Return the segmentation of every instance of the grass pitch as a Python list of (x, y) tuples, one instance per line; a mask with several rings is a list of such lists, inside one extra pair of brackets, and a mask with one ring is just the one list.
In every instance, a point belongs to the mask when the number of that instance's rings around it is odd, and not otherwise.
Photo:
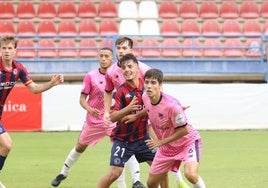
[[(200, 168), (199, 172), (206, 184), (208, 188), (253, 188), (268, 187), (268, 131), (264, 130), (254, 130), (249, 131), (200, 131), (203, 141), (203, 150)], [(9, 188), (52, 188), (50, 184), (53, 178), (59, 173), (67, 155), (76, 143), (79, 132), (11, 132), (10, 134), (13, 140), (13, 148), (0, 175), (0, 180)], [(63, 181), (59, 187), (66, 188), (95, 188), (97, 182), (108, 169), (111, 144), (107, 137), (93, 148), (88, 148), (73, 167), (67, 179)], [(149, 167), (145, 163), (141, 165), (141, 180), (145, 183), (147, 178)], [(129, 171), (127, 168), (126, 177), (129, 188), (131, 187), (131, 180)], [(176, 188), (175, 179), (170, 175), (170, 188)], [(110, 187), (117, 188), (117, 184), (115, 183)]]

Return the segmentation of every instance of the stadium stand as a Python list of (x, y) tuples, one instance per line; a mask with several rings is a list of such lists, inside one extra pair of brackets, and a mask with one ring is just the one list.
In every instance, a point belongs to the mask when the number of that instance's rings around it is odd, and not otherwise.
[(180, 9), (179, 13), (180, 17), (185, 18), (183, 19), (188, 18), (198, 18), (199, 14), (199, 11), (196, 3), (194, 2), (196, 1), (182, 1), (181, 6), (180, 4)]
[(77, 14), (76, 8), (74, 2), (72, 1), (60, 1), (58, 7), (57, 16), (60, 18), (69, 18), (67, 19), (75, 18)]
[(1, 1), (0, 4), (0, 19), (11, 19), (15, 17), (16, 17), (15, 8), (14, 10), (13, 4), (9, 1)]
[(235, 36), (240, 35), (242, 34), (241, 27), (241, 26), (238, 20), (236, 19), (225, 19), (222, 27), (222, 33), (225, 35), (233, 35)]
[(268, 18), (268, 1), (262, 1), (260, 12), (260, 16), (264, 18)]
[(40, 1), (38, 8), (37, 15), (39, 18), (44, 19), (55, 18), (57, 16), (57, 12), (56, 7), (55, 8), (54, 2), (50, 1)]
[(95, 6), (93, 1), (88, 1), (84, 0), (79, 3), (79, 4), (77, 13), (78, 17), (83, 18), (95, 18), (97, 15), (97, 11), (96, 6)]
[(79, 35), (83, 36), (94, 35), (98, 35), (98, 30), (97, 25), (95, 21), (91, 19), (85, 19), (81, 20), (81, 21), (79, 25)]
[(163, 39), (162, 48), (162, 54), (161, 52), (162, 57), (166, 57), (169, 58), (174, 57), (172, 58), (180, 57), (182, 55), (181, 52), (181, 48), (178, 48), (181, 46), (177, 38), (165, 38)]
[(139, 17), (142, 19), (158, 19), (158, 8), (156, 2), (151, 0), (144, 0), (140, 2), (138, 8)]
[(160, 30), (160, 34), (163, 35), (179, 35), (180, 33), (180, 28), (179, 24), (176, 19), (164, 19), (161, 26)]
[(140, 24), (140, 32), (139, 30), (140, 35), (160, 35), (160, 30), (158, 21), (155, 19), (143, 19)]
[(58, 54), (60, 58), (73, 58), (77, 57), (77, 49), (76, 44), (73, 38), (61, 38), (59, 43), (59, 47)]
[(261, 42), (260, 38), (249, 38), (247, 39), (246, 40), (245, 56), (247, 57), (260, 57), (264, 54), (261, 54)]
[(98, 53), (98, 45), (95, 39), (93, 38), (82, 38), (79, 44), (80, 48), (79, 49), (79, 56), (83, 58), (87, 57), (88, 59), (88, 57), (92, 58), (93, 57), (97, 57)]
[(56, 45), (54, 41), (54, 39), (50, 38), (42, 38), (41, 40), (40, 38), (39, 45), (38, 56), (41, 58), (56, 58), (57, 56), (57, 52)]
[(105, 19), (101, 20), (99, 28), (99, 34), (104, 35), (111, 35), (116, 34), (114, 35), (118, 34), (119, 30), (116, 20), (112, 19)]
[(202, 34), (207, 35), (219, 35), (217, 36), (221, 35), (222, 31), (221, 32), (221, 27), (217, 19), (208, 19), (204, 20), (202, 27)]
[(0, 35), (2, 35), (7, 34), (12, 35), (16, 34), (15, 28), (13, 22), (10, 20), (0, 20)]
[(17, 26), (17, 34), (21, 36), (34, 36), (36, 33), (36, 28), (35, 28), (36, 26), (33, 21), (29, 20), (20, 20), (20, 21)]
[(250, 1), (244, 0), (246, 1), (241, 1), (240, 12), (240, 17), (243, 18), (258, 18), (259, 16), (259, 9), (256, 1), (250, 0), (252, 1)]
[(162, 18), (166, 19), (171, 18), (177, 18), (179, 15), (178, 7), (177, 6), (175, 2), (176, 1), (170, 0), (163, 0), (159, 6), (159, 17)]
[(243, 24), (242, 27), (243, 25), (243, 34), (248, 35), (260, 35), (262, 34), (261, 23), (260, 25), (259, 20), (255, 19), (246, 19)]
[(57, 29), (55, 24), (53, 20), (40, 20), (37, 30), (37, 34), (43, 37), (47, 36), (50, 37), (54, 35), (57, 35)]
[(242, 42), (241, 42), (240, 38), (228, 38), (225, 40), (224, 47), (224, 55), (227, 57), (243, 57), (244, 55), (244, 50), (242, 46)]
[(236, 2), (232, 0), (224, 0), (226, 1), (222, 1), (222, 3), (220, 7), (220, 16), (223, 18), (238, 18), (239, 16), (239, 10), (238, 6)]
[(141, 56), (144, 57), (159, 57), (161, 56), (161, 52), (158, 41), (156, 40), (158, 39), (152, 38), (145, 38), (142, 40), (142, 44), (143, 48), (141, 50)]
[(201, 44), (198, 38), (185, 38), (183, 42), (183, 46), (182, 55), (185, 57), (201, 57), (202, 55), (202, 49)]
[(122, 35), (139, 35), (139, 25), (136, 19), (125, 19), (121, 20), (119, 27), (119, 34)]
[(221, 42), (222, 41), (218, 38), (206, 38), (204, 43), (203, 54), (206, 57), (222, 57), (223, 55), (223, 50)]
[(183, 21), (183, 22), (181, 26), (181, 34), (188, 35), (200, 35), (200, 27), (197, 21), (198, 20), (192, 19), (186, 19), (184, 20)]
[(17, 10), (17, 16), (18, 18), (27, 19), (31, 19), (35, 17), (36, 15), (36, 14), (33, 2), (29, 1), (21, 1), (18, 3)]
[(199, 14), (201, 18), (218, 18), (219, 14), (218, 8), (216, 2), (214, 1), (202, 1), (201, 5), (200, 6)]
[(137, 3), (135, 1), (131, 1), (131, 0), (129, 1), (121, 1), (119, 4), (118, 13), (118, 17), (122, 19), (136, 19), (140, 16), (138, 14), (138, 10)]
[(116, 18), (117, 16), (117, 6), (115, 2), (116, 1), (108, 0), (103, 0), (101, 1), (100, 1), (98, 9), (98, 16), (104, 18)]
[(76, 25), (74, 20), (70, 19), (65, 19), (61, 20), (58, 26), (58, 34), (61, 36), (75, 36), (77, 33)]
[(21, 39), (20, 39), (18, 43), (17, 50), (17, 54), (16, 52), (17, 57), (22, 58), (32, 58), (36, 57), (36, 51), (35, 44), (32, 39), (28, 39), (25, 38)]

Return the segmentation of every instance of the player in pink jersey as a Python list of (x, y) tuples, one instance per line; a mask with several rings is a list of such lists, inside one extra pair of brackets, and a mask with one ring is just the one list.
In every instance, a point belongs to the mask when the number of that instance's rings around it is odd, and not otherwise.
[(146, 141), (146, 142), (150, 149), (158, 148), (154, 159), (150, 169), (150, 173), (147, 182), (148, 188), (157, 188), (161, 180), (165, 177), (169, 170), (177, 170), (182, 162), (184, 162), (184, 172), (187, 179), (192, 183), (194, 188), (205, 188), (205, 184), (201, 177), (198, 174), (198, 170), (201, 156), (202, 144), (201, 138), (199, 134), (188, 121), (185, 115), (184, 110), (179, 101), (173, 97), (163, 92), (162, 91), (163, 74), (161, 70), (157, 69), (150, 69), (145, 73), (144, 80), (145, 94), (143, 94), (143, 101), (153, 129), (157, 137)]
[(93, 146), (98, 143), (106, 136), (110, 136), (115, 124), (111, 123), (105, 125), (103, 121), (104, 107), (104, 103), (103, 96), (105, 85), (105, 74), (107, 70), (111, 65), (114, 58), (112, 49), (108, 48), (102, 48), (99, 52), (98, 58), (100, 67), (87, 73), (84, 78), (80, 98), (80, 105), (87, 111), (86, 120), (84, 123), (83, 128), (77, 142), (75, 147), (72, 149), (67, 157), (60, 173), (50, 184), (55, 187), (59, 185), (67, 176), (70, 169), (79, 158), (88, 146)]
[[(33, 93), (40, 93), (45, 91), (63, 82), (64, 82), (64, 78), (62, 74), (53, 75), (50, 81), (44, 83), (38, 84), (33, 81), (30, 77), (26, 68), (20, 63), (14, 60), (16, 54), (18, 41), (14, 36), (3, 35), (0, 40), (0, 49), (1, 53), (0, 66), (0, 98), (0, 172), (4, 165), (6, 159), (12, 147), (12, 140), (1, 121), (2, 114), (5, 101), (11, 91), (14, 87), (18, 80), (19, 80)], [(0, 181), (0, 187), (3, 188), (5, 187)]]

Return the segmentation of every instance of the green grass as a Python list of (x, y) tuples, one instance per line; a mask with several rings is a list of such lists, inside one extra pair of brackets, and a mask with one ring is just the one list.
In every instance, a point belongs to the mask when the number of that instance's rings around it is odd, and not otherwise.
[[(268, 131), (200, 131), (203, 141), (203, 151), (201, 164), (199, 172), (206, 184), (208, 188), (253, 188), (268, 187), (268, 162), (267, 158), (268, 154)], [(68, 153), (76, 143), (79, 132), (28, 132), (24, 133), (12, 132), (10, 134), (13, 140), (13, 148), (0, 175), (0, 180), (9, 188), (49, 188), (51, 180), (58, 174)], [(93, 148), (88, 148), (73, 167), (67, 179), (63, 181), (59, 187), (66, 188), (91, 188), (96, 187), (96, 183), (108, 169), (110, 150), (111, 144), (107, 138)], [(149, 167), (145, 163), (141, 165), (141, 179), (145, 184), (148, 174)], [(131, 180), (129, 171), (127, 169), (127, 177), (128, 187), (131, 187)], [(170, 175), (170, 187), (175, 188), (175, 180)], [(110, 187), (117, 188), (116, 183)]]

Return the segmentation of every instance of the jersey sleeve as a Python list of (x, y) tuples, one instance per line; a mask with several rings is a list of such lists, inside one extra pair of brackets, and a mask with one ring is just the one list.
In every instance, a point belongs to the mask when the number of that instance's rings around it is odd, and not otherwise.
[(89, 93), (91, 89), (91, 75), (88, 73), (87, 73), (84, 78), (83, 81), (82, 88), (81, 89), (81, 93), (85, 94), (89, 94)]
[(112, 92), (114, 89), (114, 85), (110, 76), (108, 72), (105, 74), (105, 82), (106, 80), (105, 91), (108, 92)]
[(187, 119), (183, 109), (182, 106), (177, 103), (176, 103), (172, 105), (171, 104), (171, 108), (170, 115), (172, 124), (174, 127), (175, 128), (186, 126), (188, 122), (187, 123)]
[(20, 80), (24, 83), (23, 84), (27, 86), (28, 85), (33, 82), (32, 81), (32, 80), (29, 75), (27, 68), (21, 64), (19, 64), (20, 66), (20, 72), (19, 76)]

